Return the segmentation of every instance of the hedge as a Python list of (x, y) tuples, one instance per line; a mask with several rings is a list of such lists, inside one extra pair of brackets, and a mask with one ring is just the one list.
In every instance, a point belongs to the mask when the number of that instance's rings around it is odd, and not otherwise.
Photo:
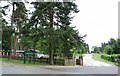
[(102, 54), (101, 57), (102, 58), (109, 61), (114, 62), (115, 62), (116, 57), (118, 59), (120, 59), (120, 54), (106, 55), (108, 54)]

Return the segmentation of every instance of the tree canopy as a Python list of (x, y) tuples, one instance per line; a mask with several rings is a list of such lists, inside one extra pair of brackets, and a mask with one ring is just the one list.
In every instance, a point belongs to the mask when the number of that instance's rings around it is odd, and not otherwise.
[[(56, 55), (60, 57), (67, 58), (72, 58), (73, 56), (73, 52), (75, 50), (76, 50), (75, 53), (80, 54), (81, 54), (85, 53), (89, 51), (89, 46), (86, 42), (85, 44), (84, 37), (85, 39), (86, 35), (81, 36), (78, 30), (75, 30), (76, 27), (71, 26), (71, 21), (72, 21), (74, 17), (73, 15), (74, 13), (78, 13), (79, 11), (76, 4), (73, 2), (32, 2), (31, 5), (33, 5), (35, 10), (34, 9), (32, 13), (27, 13), (32, 9), (26, 9), (26, 4), (23, 2), (11, 2), (12, 6), (13, 10), (12, 8), (11, 21), (11, 26), (5, 25), (3, 29), (3, 33), (8, 35), (3, 35), (3, 36), (5, 40), (3, 40), (3, 49), (7, 51), (8, 50), (13, 50), (11, 49), (18, 50), (16, 49), (23, 50), (27, 50), (32, 49), (36, 50), (36, 49), (40, 50), (40, 53), (48, 54), (49, 56), (50, 65), (51, 64), (53, 64), (54, 56)], [(9, 4), (8, 4), (2, 8), (4, 12), (3, 11), (4, 16), (8, 15), (5, 13), (6, 9), (11, 5)], [(30, 16), (30, 18), (27, 17)], [(73, 48), (73, 51), (71, 51), (72, 50)], [(11, 31), (13, 32), (10, 32)], [(9, 37), (6, 37), (7, 36)], [(8, 48), (9, 47), (11, 48)]]

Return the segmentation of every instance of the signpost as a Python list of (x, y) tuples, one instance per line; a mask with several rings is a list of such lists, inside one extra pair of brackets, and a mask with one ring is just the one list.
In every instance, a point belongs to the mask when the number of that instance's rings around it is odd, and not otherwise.
[[(31, 56), (35, 57), (35, 52), (31, 51), (25, 51), (24, 54), (24, 65), (26, 62), (26, 58), (29, 58), (29, 63), (31, 63)], [(35, 59), (34, 58), (34, 60), (35, 60)]]

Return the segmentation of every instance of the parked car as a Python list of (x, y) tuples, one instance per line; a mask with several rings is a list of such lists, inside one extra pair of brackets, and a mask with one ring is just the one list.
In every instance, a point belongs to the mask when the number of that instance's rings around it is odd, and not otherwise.
[(49, 55), (39, 54), (37, 54), (37, 58), (41, 58), (41, 57), (45, 58), (49, 58)]

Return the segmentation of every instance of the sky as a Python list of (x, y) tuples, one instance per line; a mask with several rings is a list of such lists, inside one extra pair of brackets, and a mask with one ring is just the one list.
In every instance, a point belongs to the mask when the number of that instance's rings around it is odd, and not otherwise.
[(78, 9), (81, 11), (73, 16), (75, 16), (72, 22), (72, 25), (77, 27), (75, 28), (78, 29), (80, 34), (82, 35), (87, 34), (87, 37), (85, 38), (85, 42), (89, 44), (90, 48), (93, 46), (101, 46), (101, 43), (109, 41), (110, 38), (116, 38), (114, 39), (118, 38), (118, 3), (120, 0), (76, 0), (76, 2), (74, 2), (78, 5)]

